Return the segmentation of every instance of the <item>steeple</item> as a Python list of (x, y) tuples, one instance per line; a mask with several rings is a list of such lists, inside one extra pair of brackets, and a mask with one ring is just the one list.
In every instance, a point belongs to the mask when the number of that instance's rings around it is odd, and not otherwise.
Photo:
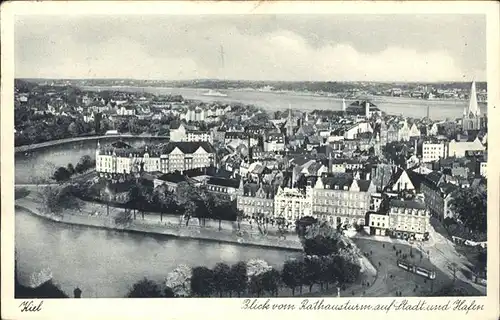
[(475, 82), (476, 81), (473, 81), (471, 86), (470, 97), (467, 115), (480, 116), (480, 110), (478, 106), (476, 89)]
[(342, 111), (345, 112), (346, 112), (346, 105), (345, 98), (343, 98), (342, 101)]

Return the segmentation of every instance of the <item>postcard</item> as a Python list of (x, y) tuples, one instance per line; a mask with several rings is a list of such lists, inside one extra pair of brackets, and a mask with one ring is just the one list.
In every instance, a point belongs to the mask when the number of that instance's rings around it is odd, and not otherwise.
[(499, 313), (498, 259), (499, 239), (499, 129), (499, 4), (494, 2), (266, 2), (20, 2), (2, 4), (1, 157), (2, 319), (113, 318), (148, 318), (189, 319), (230, 317), (323, 318), (364, 318), (368, 316), (398, 318), (498, 319)]

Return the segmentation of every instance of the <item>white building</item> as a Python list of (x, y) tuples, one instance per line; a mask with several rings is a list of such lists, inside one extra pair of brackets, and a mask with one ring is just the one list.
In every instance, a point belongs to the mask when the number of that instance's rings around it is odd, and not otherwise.
[(426, 163), (436, 161), (440, 159), (441, 158), (445, 158), (445, 152), (446, 148), (444, 143), (425, 141), (422, 145), (422, 162)]
[(302, 217), (311, 215), (312, 209), (312, 200), (311, 193), (309, 192), (304, 193), (297, 189), (285, 188), (279, 188), (277, 193), (274, 199), (274, 217), (283, 217), (287, 220), (293, 222)]
[(389, 231), (395, 236), (399, 238), (413, 238), (416, 240), (422, 240), (427, 236), (430, 229), (430, 225), (429, 221), (430, 217), (429, 213), (424, 203), (414, 200), (403, 200), (391, 199), (389, 206)]
[(175, 142), (207, 142), (212, 143), (212, 135), (207, 131), (201, 131), (188, 129), (182, 122), (179, 127), (170, 129), (170, 141)]
[(458, 158), (466, 156), (465, 155), (466, 151), (483, 151), (487, 148), (483, 145), (478, 137), (472, 141), (459, 141), (453, 140), (449, 142), (448, 147), (448, 157), (452, 157), (454, 156)]
[(421, 132), (419, 128), (417, 127), (415, 123), (413, 123), (409, 131), (409, 137), (419, 137), (421, 136)]
[(487, 162), (480, 162), (480, 175), (486, 178), (487, 176)]
[(132, 116), (136, 114), (136, 111), (134, 107), (129, 107), (121, 106), (121, 107), (117, 109), (117, 115), (122, 116)]
[(101, 148), (99, 144), (96, 153), (96, 171), (100, 173), (125, 174), (142, 171), (147, 172), (161, 172), (166, 173), (176, 171), (181, 171), (199, 168), (203, 168), (215, 165), (215, 151), (209, 142), (172, 142), (159, 149), (148, 149), (147, 145), (144, 149), (137, 149), (129, 147), (118, 148), (112, 147), (107, 147)]
[(269, 151), (281, 151), (285, 150), (285, 138), (283, 134), (277, 133), (272, 133), (267, 136), (267, 137), (264, 142), (264, 151), (268, 152)]
[(369, 132), (373, 132), (373, 128), (371, 127), (370, 123), (366, 122), (359, 122), (361, 123), (357, 123), (354, 125), (345, 130), (344, 135), (344, 139), (352, 140), (357, 138), (357, 135), (361, 133)]

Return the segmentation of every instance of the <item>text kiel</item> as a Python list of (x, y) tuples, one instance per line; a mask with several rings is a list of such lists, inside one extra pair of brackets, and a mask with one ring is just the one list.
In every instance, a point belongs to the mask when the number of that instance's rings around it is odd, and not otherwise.
[(21, 312), (36, 312), (41, 311), (41, 308), (43, 304), (43, 301), (41, 301), (37, 304), (33, 301), (29, 300), (31, 301), (23, 301), (19, 306), (19, 307), (21, 310)]

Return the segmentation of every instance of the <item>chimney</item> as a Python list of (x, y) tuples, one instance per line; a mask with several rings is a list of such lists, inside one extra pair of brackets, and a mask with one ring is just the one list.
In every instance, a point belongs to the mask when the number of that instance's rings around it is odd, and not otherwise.
[(369, 119), (370, 115), (369, 109), (370, 107), (370, 105), (368, 101), (366, 101), (365, 104), (365, 113), (366, 119)]

